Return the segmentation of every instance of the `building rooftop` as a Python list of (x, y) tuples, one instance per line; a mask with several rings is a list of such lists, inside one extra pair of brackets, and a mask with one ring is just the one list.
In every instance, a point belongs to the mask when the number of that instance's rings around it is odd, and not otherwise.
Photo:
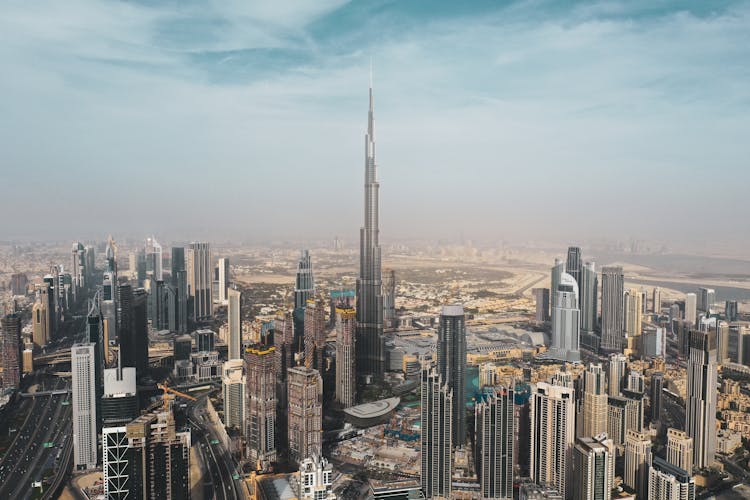
[(382, 416), (394, 410), (400, 402), (400, 398), (396, 397), (364, 404), (348, 408), (344, 410), (345, 413), (353, 417), (360, 419), (369, 419)]

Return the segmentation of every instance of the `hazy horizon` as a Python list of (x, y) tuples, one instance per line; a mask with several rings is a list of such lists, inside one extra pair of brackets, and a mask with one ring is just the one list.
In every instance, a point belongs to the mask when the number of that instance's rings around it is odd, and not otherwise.
[(560, 4), (542, 1), (455, 3), (313, 1), (290, 6), (269, 2), (67, 2), (6, 3), (0, 6), (0, 60), (8, 76), (0, 81), (3, 166), (0, 200), (4, 223), (0, 240), (67, 240), (130, 236), (219, 241), (321, 241), (335, 237), (356, 243), (362, 220), (365, 129), (370, 58), (374, 67), (375, 123), (383, 244), (409, 238), (487, 241), (645, 241), (687, 251), (738, 248), (750, 242), (747, 204), (750, 103), (750, 3), (727, 1), (684, 6), (675, 2), (624, 2)]

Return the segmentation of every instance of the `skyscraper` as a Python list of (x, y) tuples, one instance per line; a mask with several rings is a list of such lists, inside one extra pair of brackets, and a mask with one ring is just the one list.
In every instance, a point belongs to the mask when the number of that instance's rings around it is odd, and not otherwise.
[(690, 323), (691, 327), (695, 326), (697, 319), (697, 297), (695, 293), (687, 293), (685, 296), (685, 304), (684, 319)]
[(192, 242), (188, 248), (187, 263), (187, 272), (189, 296), (193, 303), (192, 312), (192, 317), (194, 321), (198, 322), (210, 319), (213, 314), (212, 291), (212, 272), (213, 268), (209, 243), (203, 242)]
[(579, 287), (580, 287), (582, 269), (583, 267), (580, 247), (570, 246), (567, 251), (567, 257), (565, 271), (568, 274), (575, 280)]
[(97, 463), (97, 418), (96, 409), (97, 405), (96, 388), (96, 344), (92, 343), (73, 344), (71, 350), (73, 429), (74, 470), (82, 470), (95, 468)]
[(550, 316), (552, 315), (552, 311), (555, 306), (556, 302), (556, 291), (558, 288), (561, 276), (565, 270), (565, 263), (559, 259), (555, 259), (555, 263), (551, 269), (551, 275), (550, 298)]
[(686, 434), (693, 439), (694, 449), (693, 465), (698, 469), (710, 466), (714, 462), (717, 440), (716, 421), (718, 368), (717, 364), (716, 331), (702, 332), (693, 330), (690, 335), (690, 347), (687, 365)]
[(355, 352), (356, 312), (354, 308), (335, 308), (336, 322), (336, 400), (345, 408), (353, 406), (356, 400), (356, 377)]
[(648, 500), (692, 500), (696, 498), (694, 478), (686, 471), (669, 463), (658, 457), (654, 457), (653, 461), (648, 473), (649, 480), (648, 491)]
[(583, 375), (583, 403), (582, 420), (580, 437), (592, 437), (607, 432), (607, 381), (606, 376), (601, 364), (590, 364)]
[(18, 314), (12, 313), (4, 316), (0, 321), (0, 328), (2, 336), (1, 343), (0, 361), (2, 361), (3, 372), (2, 377), (2, 389), (19, 388), (21, 377), (22, 345), (21, 336), (21, 319)]
[(218, 284), (218, 299), (220, 303), (225, 303), (228, 299), (227, 295), (231, 279), (230, 274), (230, 266), (228, 258), (219, 258), (217, 264), (218, 274), (217, 278)]
[(104, 370), (104, 384), (101, 402), (101, 419), (104, 427), (116, 427), (125, 425), (139, 415), (135, 368), (130, 367), (122, 368), (118, 367)]
[(515, 459), (513, 441), (515, 430), (514, 392), (512, 388), (499, 387), (485, 389), (475, 407), (475, 420), (476, 438), (475, 461), (482, 497), (486, 499), (513, 499), (513, 483)]
[(725, 317), (727, 321), (732, 322), (736, 322), (738, 319), (738, 300), (726, 300), (725, 303)]
[(309, 300), (313, 298), (315, 289), (313, 269), (310, 254), (308, 250), (303, 250), (297, 265), (294, 294), (294, 304), (293, 315), (294, 325), (293, 332), (294, 336), (291, 345), (293, 358), (299, 353), (304, 351), (304, 336), (305, 328), (304, 324), (305, 316), (305, 309)]
[(322, 300), (308, 299), (307, 305), (304, 311), (304, 349), (305, 365), (311, 368), (318, 370), (321, 374), (325, 371), (324, 358), (326, 338), (325, 323), (325, 306)]
[(176, 309), (175, 313), (176, 323), (176, 331), (180, 333), (187, 333), (188, 329), (187, 325), (188, 311), (188, 283), (186, 267), (185, 250), (183, 247), (172, 247), (171, 268), (171, 273), (172, 285), (175, 290), (175, 295)]
[(703, 312), (708, 312), (714, 308), (715, 302), (715, 290), (711, 288), (699, 287), (698, 291), (697, 302), (697, 309)]
[(145, 247), (144, 247), (146, 263), (146, 273), (151, 275), (154, 280), (163, 280), (162, 259), (162, 247), (157, 241), (154, 236), (146, 238)]
[(613, 480), (613, 474), (615, 458), (613, 451), (604, 442), (592, 437), (584, 437), (577, 440), (573, 453), (574, 471), (572, 475), (575, 484), (573, 500), (608, 500), (612, 498), (611, 491), (614, 487)]
[(322, 401), (323, 385), (320, 373), (316, 370), (302, 366), (288, 368), (288, 398), (289, 402), (288, 419), (288, 435), (290, 451), (290, 457), (292, 461), (298, 463), (306, 458), (321, 455), (322, 411)]
[(532, 481), (541, 485), (550, 485), (566, 498), (572, 497), (572, 488), (570, 475), (572, 471), (572, 453), (575, 436), (575, 389), (552, 385), (542, 382), (533, 385), (530, 403), (531, 435), (530, 472)]
[(601, 349), (605, 351), (617, 352), (622, 348), (623, 340), (624, 308), (624, 277), (622, 267), (616, 266), (609, 266), (602, 269), (601, 316)]
[(652, 310), (655, 314), (659, 314), (661, 312), (662, 304), (661, 295), (661, 291), (659, 287), (654, 287), (652, 294)]
[(573, 276), (567, 273), (561, 273), (557, 288), (553, 292), (556, 298), (552, 312), (552, 333), (553, 337), (551, 355), (556, 358), (565, 361), (576, 362), (580, 361), (580, 312), (578, 299), (579, 295), (578, 285)]
[(32, 309), (32, 336), (34, 344), (41, 347), (49, 343), (51, 330), (49, 311), (49, 299), (48, 295), (50, 292), (49, 285), (45, 282), (38, 286), (36, 299)]
[(241, 359), (232, 359), (223, 363), (222, 368), (222, 387), (224, 407), (224, 427), (235, 429), (244, 435), (245, 433), (246, 413), (246, 379), (244, 369), (245, 362)]
[(690, 475), (692, 474), (694, 458), (693, 457), (693, 439), (688, 436), (686, 432), (673, 428), (669, 428), (667, 432), (667, 451), (666, 458), (669, 463), (686, 471)]
[(466, 439), (466, 405), (465, 384), (466, 362), (466, 336), (464, 311), (462, 305), (447, 305), (442, 307), (439, 323), (437, 347), (437, 367), (443, 381), (449, 388), (452, 393), (452, 440), (453, 446), (462, 446)]
[(452, 420), (453, 394), (447, 384), (443, 384), (441, 376), (437, 370), (426, 364), (422, 367), (421, 376), (421, 475), (420, 473), (422, 491), (426, 498), (442, 497), (446, 499), (451, 498), (452, 480), (452, 461), (451, 457), (452, 443)]
[(650, 412), (651, 422), (661, 421), (661, 417), (663, 409), (663, 399), (664, 377), (663, 373), (659, 372), (654, 372), (651, 377), (650, 406), (651, 414)]
[(609, 366), (609, 377), (608, 394), (611, 396), (619, 396), (621, 392), (626, 375), (627, 358), (621, 354), (615, 354), (610, 355)]
[(550, 290), (547, 288), (535, 288), (531, 290), (535, 300), (535, 321), (540, 322), (545, 322), (550, 320)]
[(625, 332), (627, 338), (633, 338), (641, 335), (642, 327), (642, 294), (636, 289), (630, 289), (625, 295)]
[(260, 469), (265, 471), (269, 470), (271, 463), (276, 461), (276, 408), (277, 404), (276, 391), (276, 376), (274, 369), (275, 346), (256, 345), (247, 349), (245, 353), (245, 363), (247, 375), (247, 396), (246, 439), (248, 446), (248, 458), (258, 465)]
[(385, 356), (383, 330), (384, 324), (381, 265), (381, 251), (379, 243), (379, 186), (375, 156), (374, 113), (372, 83), (369, 89), (368, 129), (365, 138), (365, 168), (364, 185), (365, 189), (364, 210), (364, 225), (360, 230), (360, 270), (356, 285), (357, 297), (357, 369), (359, 375), (382, 377), (385, 369)]
[(579, 285), (579, 300), (581, 315), (581, 331), (592, 335), (597, 326), (598, 280), (594, 262), (587, 262), (582, 269)]
[(648, 486), (648, 469), (651, 463), (651, 442), (650, 438), (647, 434), (631, 430), (626, 431), (625, 450), (625, 464), (624, 483), (636, 493), (638, 498), (647, 498)]
[(228, 304), (227, 314), (228, 322), (228, 360), (242, 359), (242, 327), (241, 304), (241, 292), (236, 288), (230, 288), (226, 293)]

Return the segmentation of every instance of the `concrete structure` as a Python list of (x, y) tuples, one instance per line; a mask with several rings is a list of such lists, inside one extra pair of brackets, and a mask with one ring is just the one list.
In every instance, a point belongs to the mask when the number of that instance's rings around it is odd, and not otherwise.
[(437, 368), (443, 382), (447, 385), (453, 396), (451, 413), (452, 441), (453, 446), (462, 446), (466, 440), (466, 397), (465, 393), (466, 353), (466, 335), (464, 311), (462, 305), (443, 305), (439, 321), (437, 348)]
[(385, 357), (383, 331), (384, 325), (384, 318), (382, 290), (381, 251), (379, 243), (379, 185), (375, 155), (374, 110), (372, 85), (370, 85), (369, 96), (368, 126), (365, 137), (364, 214), (364, 224), (360, 231), (360, 269), (356, 284), (357, 300), (357, 365), (358, 374), (365, 376), (383, 377), (385, 369)]
[(573, 500), (608, 500), (612, 498), (611, 492), (614, 486), (613, 482), (615, 457), (611, 447), (606, 445), (612, 441), (590, 437), (584, 437), (577, 440), (573, 453), (573, 471), (572, 478), (575, 483)]
[(244, 362), (241, 360), (233, 359), (223, 363), (222, 368), (222, 388), (224, 408), (224, 421), (223, 423), (226, 428), (232, 428), (237, 430), (244, 435), (246, 414), (246, 380), (244, 372)]
[(616, 266), (611, 266), (602, 268), (601, 315), (601, 350), (619, 352), (622, 347), (623, 341), (624, 309), (624, 277), (622, 267)]
[(229, 333), (228, 338), (228, 360), (235, 360), (242, 359), (242, 335), (241, 292), (235, 288), (229, 288), (226, 293), (226, 299), (228, 302), (227, 312), (228, 328)]
[(651, 422), (656, 422), (661, 421), (663, 410), (663, 399), (664, 377), (663, 372), (656, 372), (651, 374), (650, 405), (650, 414)]
[(572, 496), (572, 489), (570, 474), (572, 470), (572, 452), (575, 436), (575, 389), (544, 383), (533, 384), (530, 403), (531, 439), (530, 462), (530, 475), (533, 482), (552, 486), (567, 499)]
[(452, 424), (451, 411), (453, 394), (447, 384), (443, 384), (441, 376), (437, 370), (425, 364), (421, 373), (421, 475), (420, 473), (422, 491), (426, 498), (451, 498), (452, 482)]
[(556, 296), (555, 292), (558, 288), (559, 283), (561, 275), (565, 272), (565, 263), (561, 260), (556, 258), (553, 267), (551, 268), (550, 289), (550, 318), (556, 303)]
[(666, 458), (667, 462), (681, 469), (685, 470), (687, 474), (692, 475), (693, 464), (694, 460), (693, 455), (693, 439), (687, 435), (684, 431), (672, 428), (669, 428), (667, 432), (667, 451)]
[(198, 322), (210, 319), (213, 315), (212, 288), (212, 272), (213, 268), (210, 247), (209, 243), (203, 242), (193, 242), (188, 246), (187, 265), (188, 290), (192, 305), (191, 317), (194, 321)]
[(626, 371), (627, 358), (619, 353), (610, 355), (609, 363), (608, 392), (609, 396), (619, 396), (623, 387)]
[(74, 344), (71, 349), (73, 428), (74, 470), (94, 469), (97, 464), (97, 449), (96, 380), (95, 353), (96, 345), (92, 343), (84, 343), (82, 344)]
[(348, 422), (357, 427), (364, 428), (371, 427), (387, 421), (395, 410), (400, 402), (400, 398), (396, 397), (350, 407), (344, 410), (345, 417)]
[(654, 287), (652, 293), (652, 312), (656, 314), (660, 313), (662, 308), (661, 289), (658, 287)]
[(153, 236), (146, 239), (144, 250), (146, 261), (146, 273), (151, 275), (155, 280), (163, 281), (162, 258), (162, 247)]
[(223, 304), (227, 302), (228, 298), (228, 292), (231, 279), (230, 274), (230, 266), (228, 258), (220, 258), (217, 263), (216, 272), (216, 280), (218, 283), (218, 301)]
[(18, 314), (12, 313), (6, 315), (0, 319), (0, 361), (3, 369), (2, 378), (2, 388), (6, 390), (20, 387), (22, 357), (23, 346), (21, 338), (21, 318)]
[(32, 336), (34, 344), (40, 347), (44, 346), (49, 342), (51, 333), (49, 311), (49, 286), (46, 282), (38, 287), (36, 300), (32, 308)]
[(317, 300), (310, 298), (307, 302), (304, 312), (304, 356), (305, 366), (315, 369), (322, 373), (325, 371), (324, 359), (326, 339), (325, 320), (325, 305), (322, 300)]
[(305, 458), (313, 456), (321, 456), (322, 402), (323, 385), (320, 373), (316, 370), (301, 366), (288, 368), (288, 398), (289, 402), (288, 421), (288, 433), (290, 456), (293, 461), (299, 463)]
[(631, 430), (627, 430), (625, 444), (625, 462), (624, 483), (633, 491), (637, 494), (637, 498), (647, 498), (648, 488), (648, 469), (651, 463), (651, 448), (652, 444), (650, 438), (647, 434)]
[(298, 484), (300, 485), (299, 500), (334, 500), (337, 498), (333, 491), (333, 468), (322, 456), (313, 456), (304, 459), (300, 464), (298, 475), (299, 477)]
[(695, 491), (695, 482), (692, 476), (684, 470), (669, 463), (656, 456), (649, 471), (649, 477), (648, 496), (649, 500), (693, 500), (696, 498)]
[(589, 334), (593, 334), (598, 325), (598, 278), (594, 262), (587, 262), (583, 266), (579, 283), (579, 306), (581, 314), (581, 330)]
[(245, 434), (248, 448), (248, 458), (255, 463), (258, 470), (266, 471), (270, 469), (271, 463), (276, 461), (277, 457), (276, 446), (276, 408), (277, 404), (276, 387), (276, 374), (274, 370), (276, 348), (272, 346), (256, 345), (245, 350), (245, 363), (247, 375), (247, 413)]
[(697, 304), (697, 310), (704, 312), (709, 312), (714, 308), (715, 302), (715, 298), (716, 294), (714, 289), (710, 288), (702, 287), (698, 287)]
[(550, 289), (546, 288), (535, 288), (531, 290), (535, 300), (535, 321), (540, 322), (545, 322), (550, 320)]
[(552, 341), (551, 356), (563, 361), (574, 362), (579, 362), (581, 358), (579, 349), (580, 339), (580, 324), (579, 291), (578, 285), (573, 276), (567, 273), (561, 273), (557, 287), (553, 292), (556, 297), (552, 311)]
[(345, 409), (354, 405), (356, 401), (356, 369), (355, 360), (356, 312), (354, 308), (335, 308), (336, 346), (336, 399)]
[(475, 462), (482, 498), (491, 499), (513, 499), (513, 482), (516, 459), (514, 452), (515, 418), (514, 392), (512, 388), (499, 387), (486, 389), (482, 395), (482, 399), (475, 405), (475, 419), (476, 439)]
[(582, 421), (579, 434), (580, 437), (592, 437), (607, 432), (607, 404), (608, 398), (606, 390), (607, 384), (606, 376), (601, 364), (590, 364), (583, 375), (583, 408), (581, 416)]
[(714, 460), (716, 445), (716, 422), (718, 374), (716, 340), (716, 331), (708, 332), (691, 331), (690, 336), (690, 346), (687, 364), (686, 429), (687, 435), (693, 438), (694, 450), (693, 465), (698, 469), (710, 466)]
[(636, 289), (630, 289), (625, 295), (625, 332), (626, 338), (633, 338), (641, 335), (642, 327), (642, 315), (643, 305), (641, 293)]
[(697, 298), (695, 293), (687, 293), (685, 296), (685, 306), (684, 319), (688, 322), (693, 326), (696, 324), (697, 318)]
[(104, 369), (104, 384), (101, 402), (101, 419), (105, 427), (118, 427), (128, 423), (139, 415), (139, 406), (137, 394), (136, 371), (133, 367), (118, 368)]

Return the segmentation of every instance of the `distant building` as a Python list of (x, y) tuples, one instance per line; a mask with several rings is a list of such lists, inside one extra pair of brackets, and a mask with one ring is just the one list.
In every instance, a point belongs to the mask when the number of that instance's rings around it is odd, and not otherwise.
[(663, 399), (664, 377), (663, 373), (657, 372), (652, 374), (651, 379), (651, 385), (650, 398), (651, 422), (656, 422), (661, 421), (663, 409)]
[(715, 290), (711, 288), (699, 287), (698, 291), (697, 302), (697, 309), (703, 312), (707, 312), (711, 311), (714, 307), (715, 303)]
[(229, 335), (228, 336), (228, 360), (242, 359), (242, 326), (241, 303), (242, 294), (237, 288), (229, 288), (225, 295), (228, 302), (227, 314)]
[(623, 348), (624, 302), (624, 277), (622, 267), (609, 266), (602, 268), (601, 317), (601, 347), (602, 351), (618, 352)]
[(581, 358), (579, 349), (580, 339), (580, 326), (579, 291), (577, 283), (572, 276), (567, 273), (561, 273), (557, 287), (553, 292), (556, 298), (552, 313), (552, 341), (551, 356), (564, 361), (579, 362)]
[(738, 313), (738, 300), (729, 300), (725, 302), (725, 317), (728, 322), (736, 322), (739, 316)]
[(162, 259), (162, 247), (153, 236), (146, 239), (145, 248), (144, 246), (146, 265), (146, 274), (151, 275), (153, 279), (161, 281), (163, 280)]
[(536, 309), (535, 316), (535, 321), (540, 322), (545, 322), (550, 320), (550, 290), (547, 288), (532, 288), (532, 293), (535, 299), (535, 305)]
[(44, 282), (37, 287), (36, 298), (34, 305), (32, 307), (32, 336), (34, 344), (40, 347), (45, 346), (51, 339), (51, 327), (50, 304), (49, 296), (50, 292), (50, 288), (48, 283)]
[(101, 419), (105, 427), (118, 427), (128, 423), (139, 415), (139, 408), (137, 392), (135, 368), (131, 367), (113, 368), (104, 370), (104, 385), (101, 403)]
[(96, 468), (97, 463), (97, 417), (96, 376), (95, 351), (97, 346), (93, 343), (73, 344), (71, 350), (73, 429), (74, 470), (83, 470)]
[(692, 325), (695, 326), (697, 319), (697, 297), (695, 293), (687, 293), (685, 297), (685, 308), (684, 319)]
[(171, 251), (172, 252), (171, 263), (171, 273), (172, 285), (175, 291), (175, 298), (176, 306), (175, 310), (176, 326), (176, 331), (180, 333), (187, 333), (188, 329), (188, 318), (189, 314), (188, 307), (188, 280), (186, 268), (185, 249), (182, 247), (173, 247)]
[(210, 352), (215, 350), (215, 334), (211, 329), (207, 329), (196, 330), (195, 334), (197, 350), (199, 352)]
[(317, 370), (321, 373), (325, 372), (324, 360), (326, 340), (325, 321), (325, 305), (321, 300), (317, 300), (310, 298), (307, 302), (304, 312), (304, 353), (305, 365), (309, 367)]
[(216, 274), (215, 278), (218, 283), (218, 299), (220, 303), (225, 303), (228, 299), (228, 292), (231, 279), (230, 272), (230, 264), (228, 258), (219, 258), (216, 269)]
[(626, 374), (626, 370), (627, 358), (621, 354), (611, 354), (609, 362), (609, 377), (608, 394), (611, 396), (619, 396), (623, 387)]
[(651, 442), (650, 438), (647, 434), (635, 431), (628, 430), (626, 434), (625, 447), (625, 466), (624, 483), (636, 493), (638, 498), (647, 498), (648, 488), (648, 469), (651, 463)]
[(1, 345), (0, 359), (3, 368), (2, 379), (2, 388), (5, 389), (19, 388), (21, 377), (22, 350), (21, 331), (21, 319), (18, 314), (12, 313), (4, 316), (0, 321)]
[(212, 318), (213, 314), (212, 289), (212, 265), (210, 245), (205, 242), (192, 242), (188, 248), (187, 263), (187, 272), (189, 296), (193, 304), (191, 317), (194, 321), (199, 322)]
[(555, 259), (554, 265), (551, 269), (551, 275), (550, 298), (550, 318), (556, 303), (556, 296), (555, 292), (558, 288), (559, 283), (561, 275), (565, 272), (565, 263), (559, 259)]
[(656, 314), (662, 313), (661, 312), (662, 307), (661, 290), (659, 287), (654, 287), (652, 293), (652, 311)]
[(311, 456), (301, 461), (298, 474), (299, 478), (298, 483), (300, 487), (299, 500), (336, 500), (336, 496), (333, 492), (333, 467), (321, 456)]
[(594, 262), (587, 262), (582, 269), (579, 285), (579, 306), (581, 313), (581, 330), (589, 335), (593, 335), (593, 332), (597, 329), (598, 323), (598, 277), (596, 271)]

